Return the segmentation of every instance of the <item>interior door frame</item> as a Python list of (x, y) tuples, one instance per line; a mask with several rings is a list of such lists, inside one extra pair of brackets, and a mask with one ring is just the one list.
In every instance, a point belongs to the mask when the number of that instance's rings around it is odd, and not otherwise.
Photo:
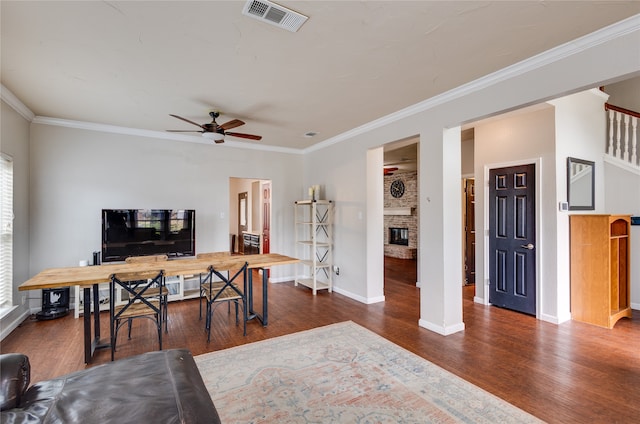
[[(244, 243), (243, 232), (248, 230), (249, 226), (248, 225), (249, 210), (248, 206), (249, 200), (249, 194), (250, 193), (247, 191), (237, 193), (238, 205), (237, 215), (238, 225), (238, 253), (244, 253)], [(245, 222), (242, 226), (242, 220), (243, 214)], [(243, 208), (243, 204), (242, 200), (244, 200), (244, 211)]]
[(260, 253), (270, 253), (271, 227), (272, 192), (272, 185), (271, 180), (261, 180), (260, 185), (260, 195), (261, 217), (261, 249)]
[[(476, 229), (476, 246), (479, 245), (478, 237), (483, 237), (482, 243), (483, 247), (483, 264), (484, 270), (483, 274), (484, 278), (483, 284), (479, 284), (476, 280), (476, 296), (474, 301), (482, 304), (489, 305), (489, 272), (490, 266), (489, 241), (489, 209), (490, 205), (489, 190), (489, 176), (490, 170), (494, 169), (533, 164), (535, 168), (535, 177), (536, 183), (535, 194), (536, 198), (535, 200), (536, 246), (535, 250), (536, 260), (536, 319), (540, 318), (543, 309), (544, 295), (543, 290), (540, 283), (542, 266), (542, 260), (540, 252), (544, 250), (544, 240), (541, 236), (541, 230), (542, 226), (541, 219), (542, 214), (541, 210), (542, 196), (542, 157), (537, 158), (516, 160), (507, 162), (484, 164), (483, 187), (483, 197), (484, 219), (482, 233)], [(476, 179), (476, 197), (478, 194), (478, 184)]]
[[(462, 278), (462, 286), (469, 285), (467, 277), (467, 234), (469, 230), (466, 224), (468, 216), (467, 209), (467, 180), (474, 180), (474, 206), (475, 204), (475, 198), (476, 182), (474, 174), (463, 174), (461, 180), (461, 189), (462, 211)], [(474, 210), (474, 225), (473, 229), (474, 235), (474, 243), (477, 239), (475, 236), (476, 231), (475, 220), (475, 207)], [(473, 264), (474, 266), (473, 274), (474, 272), (474, 282), (470, 284), (476, 284), (475, 277), (476, 272), (475, 270), (475, 255)], [(474, 256), (476, 248), (474, 245)]]

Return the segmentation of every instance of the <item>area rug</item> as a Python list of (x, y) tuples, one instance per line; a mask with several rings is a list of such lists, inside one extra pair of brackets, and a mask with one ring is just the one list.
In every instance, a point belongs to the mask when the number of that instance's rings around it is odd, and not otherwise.
[(538, 419), (372, 332), (350, 321), (197, 356), (195, 360), (223, 423), (493, 423), (541, 423)]

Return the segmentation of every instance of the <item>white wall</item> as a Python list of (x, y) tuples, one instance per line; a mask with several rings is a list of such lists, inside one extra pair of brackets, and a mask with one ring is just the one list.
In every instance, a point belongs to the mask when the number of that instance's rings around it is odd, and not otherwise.
[[(606, 209), (607, 213), (616, 214), (629, 214), (635, 216), (640, 216), (640, 173), (634, 173), (630, 171), (605, 162), (604, 167), (605, 179)], [(635, 111), (640, 113), (640, 76), (627, 80), (605, 86), (605, 90), (610, 96), (608, 102), (614, 105)], [(631, 226), (631, 301), (633, 309), (640, 309), (640, 226)]]
[[(640, 216), (640, 171), (634, 173), (626, 169), (621, 168), (608, 162), (604, 162), (605, 186), (605, 210), (609, 213), (615, 215), (623, 215)], [(640, 310), (640, 225), (631, 225), (631, 308)]]
[[(31, 131), (31, 181), (30, 276), (48, 267), (77, 266), (79, 259), (89, 259), (93, 250), (100, 250), (101, 236), (101, 208), (183, 208), (196, 210), (196, 252), (229, 250), (229, 217), (230, 213), (229, 176), (245, 178), (258, 175), (273, 182), (272, 251), (292, 256), (293, 202), (301, 188), (301, 181), (289, 177), (289, 172), (301, 172), (302, 158), (296, 154), (275, 153), (213, 145), (113, 134), (38, 124), (33, 124)], [(293, 268), (288, 266), (274, 267), (272, 274), (274, 280), (293, 277)]]
[[(605, 189), (606, 195), (606, 212), (612, 214), (621, 214), (635, 216), (640, 216), (640, 174), (634, 173), (606, 162), (604, 164), (604, 171), (606, 175)], [(640, 225), (631, 225), (631, 248), (630, 252), (631, 258), (630, 264), (631, 280), (631, 308), (640, 310)]]
[(561, 201), (567, 201), (567, 156), (595, 162), (594, 168), (595, 188), (594, 186), (595, 206), (594, 211), (580, 211), (560, 212), (556, 207), (555, 222), (557, 230), (556, 238), (557, 250), (557, 265), (556, 278), (558, 282), (557, 291), (557, 317), (560, 322), (570, 319), (570, 245), (569, 214), (583, 214), (606, 213), (604, 184), (605, 178), (603, 154), (606, 137), (606, 115), (604, 111), (604, 104), (608, 97), (597, 89), (587, 91), (558, 99), (549, 102), (555, 106), (556, 140), (556, 189), (557, 193), (556, 205)]
[(634, 111), (640, 112), (640, 76), (628, 79), (615, 83), (609, 84), (604, 87), (604, 91), (609, 95), (609, 103), (621, 107)]
[[(604, 171), (606, 175), (605, 189), (606, 195), (606, 211), (610, 214), (619, 214), (635, 216), (640, 216), (640, 174), (635, 174), (605, 161), (604, 166)], [(630, 268), (631, 278), (631, 308), (640, 310), (640, 225), (631, 225), (631, 232)]]
[[(451, 133), (442, 130), (624, 78), (640, 71), (640, 30), (635, 20), (590, 41), (573, 42), (550, 54), (510, 68), (398, 112), (391, 119), (385, 118), (307, 150), (302, 158), (292, 154), (272, 153), (102, 133), (37, 124), (31, 126), (31, 238), (32, 256), (29, 273), (33, 275), (47, 266), (74, 265), (100, 246), (99, 210), (105, 207), (177, 207), (197, 209), (197, 250), (226, 250), (228, 243), (228, 219), (219, 219), (219, 212), (229, 210), (228, 180), (230, 176), (273, 180), (272, 251), (293, 256), (293, 201), (306, 197), (306, 187), (312, 184), (323, 184), (326, 198), (336, 201), (335, 240), (334, 259), (342, 271), (335, 285), (345, 293), (367, 301), (380, 299), (382, 248), (382, 207), (373, 199), (376, 183), (382, 199), (381, 161), (376, 175), (367, 167), (367, 152), (386, 143), (414, 136), (419, 136), (419, 216), (420, 224), (418, 270), (421, 286), (421, 325), (445, 334), (465, 328), (462, 319), (460, 272), (460, 147), (447, 146)], [(556, 210), (556, 199), (544, 200), (544, 208)], [(293, 270), (276, 267), (274, 274), (291, 275)]]
[[(419, 166), (420, 227), (418, 267), (421, 285), (421, 326), (428, 322), (433, 330), (445, 333), (451, 328), (459, 328), (462, 323), (461, 306), (453, 315), (449, 309), (458, 309), (457, 303), (446, 299), (447, 288), (454, 283), (461, 291), (459, 266), (446, 270), (444, 252), (449, 252), (448, 240), (443, 234), (453, 237), (459, 242), (460, 220), (447, 224), (443, 211), (461, 210), (460, 196), (453, 199), (443, 194), (449, 187), (442, 182), (449, 175), (443, 167), (456, 163), (455, 190), (459, 192), (460, 155), (441, 147), (444, 141), (443, 129), (478, 120), (553, 98), (595, 87), (640, 72), (640, 30), (637, 25), (631, 31), (627, 25), (613, 36), (599, 38), (597, 42), (575, 43), (565, 46), (568, 50), (548, 60), (536, 59), (531, 66), (515, 66), (499, 78), (490, 78), (460, 88), (452, 95), (445, 94), (398, 112), (392, 117), (386, 117), (311, 149), (305, 157), (305, 178), (307, 182), (324, 184), (330, 199), (335, 199), (338, 219), (335, 226), (336, 262), (340, 262), (341, 274), (335, 285), (357, 296), (367, 297), (367, 283), (378, 278), (366, 272), (376, 272), (377, 267), (368, 267), (374, 259), (365, 259), (367, 248), (382, 239), (373, 225), (365, 236), (365, 222), (377, 219), (382, 210), (368, 209), (369, 203), (365, 195), (367, 182), (366, 151), (406, 137), (418, 136), (420, 141)], [(552, 264), (549, 279), (557, 279), (555, 268), (556, 232), (552, 227), (550, 235), (544, 238), (547, 261), (543, 261), (542, 267)], [(545, 145), (544, 155), (549, 158), (542, 163), (543, 172), (553, 176), (552, 187), (556, 186), (554, 147)], [(553, 217), (552, 222), (540, 224), (555, 227), (556, 195), (553, 187), (552, 194), (543, 196), (544, 215)], [(542, 310), (551, 319), (558, 315), (556, 293), (549, 293)], [(519, 157), (531, 157), (539, 151), (526, 150), (517, 153)], [(342, 276), (342, 268), (351, 270)], [(475, 156), (481, 150), (476, 145)], [(549, 109), (549, 120), (554, 110)], [(512, 155), (504, 160), (514, 160)], [(456, 263), (462, 263), (459, 255)], [(621, 51), (630, 53), (621, 56)]]
[(247, 193), (247, 231), (252, 231), (255, 229), (253, 224), (254, 220), (255, 204), (256, 200), (253, 191), (254, 179), (234, 178), (229, 178), (229, 224), (230, 222), (229, 232), (238, 235), (238, 219), (239, 215), (238, 210), (238, 194), (245, 192)]
[(463, 177), (473, 176), (474, 170), (474, 138), (464, 139), (461, 142), (461, 172)]
[(1, 122), (0, 145), (1, 152), (12, 157), (13, 161), (14, 185), (14, 194), (13, 205), (14, 209), (13, 236), (13, 303), (19, 307), (0, 320), (0, 339), (10, 332), (17, 322), (28, 313), (26, 303), (22, 303), (22, 296), (34, 295), (27, 292), (19, 292), (17, 287), (30, 277), (29, 270), (29, 200), (28, 196), (29, 176), (29, 121), (15, 111), (12, 107), (1, 101)]
[[(486, 167), (493, 168), (506, 164), (540, 160), (537, 178), (541, 185), (538, 189), (541, 198), (537, 200), (540, 214), (537, 231), (538, 315), (541, 319), (558, 323), (570, 319), (569, 248), (568, 213), (559, 211), (559, 202), (567, 201), (566, 160), (568, 156), (594, 161), (596, 172), (596, 210), (570, 213), (604, 213), (604, 199), (603, 145), (606, 123), (603, 105), (607, 96), (594, 89), (554, 100), (550, 102), (478, 123), (475, 127), (476, 167), (476, 178), (486, 177)], [(478, 281), (487, 281), (488, 273), (485, 251), (488, 242), (482, 232), (477, 232), (476, 270)], [(476, 225), (483, 225), (487, 231), (486, 180), (482, 190), (476, 191)], [(476, 302), (488, 303), (487, 286), (476, 285)]]
[(251, 185), (251, 199), (252, 197), (251, 206), (251, 231), (261, 234), (262, 230), (262, 213), (261, 206), (262, 202), (261, 199), (262, 195), (261, 190), (262, 181), (254, 181)]
[(476, 207), (475, 226), (481, 231), (476, 231), (476, 301), (487, 304), (489, 300), (488, 286), (489, 270), (486, 258), (488, 246), (488, 173), (490, 169), (523, 164), (536, 164), (536, 237), (537, 289), (537, 315), (541, 318), (555, 317), (557, 315), (555, 289), (558, 283), (555, 277), (556, 260), (556, 247), (555, 202), (556, 194), (554, 189), (556, 182), (554, 108), (548, 105), (543, 104), (475, 124), (475, 176), (477, 184), (475, 203)]

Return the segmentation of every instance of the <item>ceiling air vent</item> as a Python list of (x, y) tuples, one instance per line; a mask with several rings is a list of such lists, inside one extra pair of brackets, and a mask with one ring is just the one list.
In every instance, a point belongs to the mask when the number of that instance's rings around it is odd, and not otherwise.
[(300, 27), (304, 24), (308, 17), (269, 1), (265, 0), (249, 0), (245, 5), (242, 12), (243, 14), (292, 32), (297, 32)]

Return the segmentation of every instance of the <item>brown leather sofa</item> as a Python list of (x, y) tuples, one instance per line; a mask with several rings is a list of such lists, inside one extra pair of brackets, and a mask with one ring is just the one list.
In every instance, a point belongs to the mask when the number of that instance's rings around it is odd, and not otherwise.
[(190, 351), (176, 349), (148, 353), (115, 361), (35, 384), (30, 387), (30, 366), (28, 358), (21, 354), (0, 354), (0, 377), (2, 386), (0, 396), (0, 420), (3, 424), (22, 423), (84, 423), (117, 424), (132, 423), (138, 424), (151, 423), (220, 423), (219, 416), (209, 395)]

